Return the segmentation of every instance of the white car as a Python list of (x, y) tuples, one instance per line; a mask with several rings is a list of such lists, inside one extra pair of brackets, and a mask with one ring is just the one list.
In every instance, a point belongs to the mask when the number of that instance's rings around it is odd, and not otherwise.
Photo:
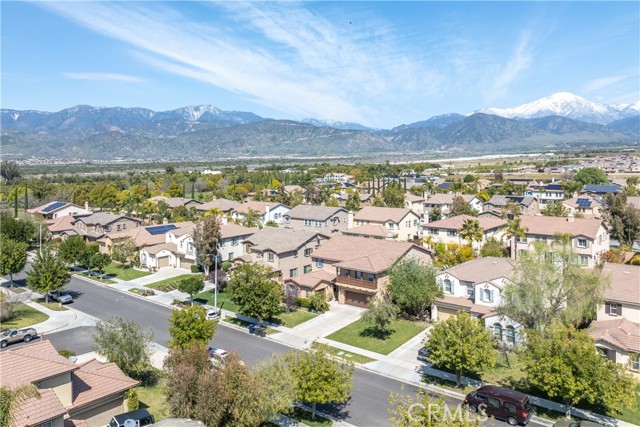
[(219, 317), (218, 312), (217, 310), (208, 310), (206, 314), (206, 320), (218, 320)]
[[(224, 349), (209, 347), (209, 353), (210, 359), (212, 363), (215, 367), (220, 367), (224, 362), (226, 357), (228, 357), (230, 353)], [(240, 361), (240, 365), (244, 365), (244, 361)]]

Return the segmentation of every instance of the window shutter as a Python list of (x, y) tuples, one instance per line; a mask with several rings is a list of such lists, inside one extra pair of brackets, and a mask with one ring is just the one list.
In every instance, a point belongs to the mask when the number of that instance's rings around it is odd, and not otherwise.
[(611, 310), (610, 306), (610, 302), (606, 301), (605, 304), (605, 312), (606, 314), (610, 314), (610, 310)]
[(616, 361), (616, 351), (609, 349), (607, 352), (608, 359), (615, 363)]
[(490, 296), (489, 298), (490, 302), (494, 302), (494, 290), (490, 290)]
[(622, 316), (622, 305), (623, 304), (619, 303), (617, 305), (617, 314), (618, 316)]

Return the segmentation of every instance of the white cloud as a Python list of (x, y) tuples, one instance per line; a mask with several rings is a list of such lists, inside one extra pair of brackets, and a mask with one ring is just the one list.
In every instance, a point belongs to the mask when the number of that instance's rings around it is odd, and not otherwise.
[(605, 88), (632, 77), (631, 75), (619, 75), (617, 76), (611, 76), (595, 79), (588, 82), (584, 85), (583, 90), (587, 92), (594, 92)]
[(510, 87), (516, 80), (520, 78), (522, 74), (528, 70), (532, 64), (531, 41), (531, 30), (524, 30), (521, 34), (517, 45), (502, 70), (496, 77), (493, 83), (491, 92), (486, 94), (485, 98), (489, 101), (499, 98), (507, 93)]
[(112, 81), (132, 83), (138, 83), (146, 81), (138, 77), (124, 74), (114, 73), (102, 73), (82, 72), (80, 73), (62, 73), (63, 76), (71, 79), (78, 80), (101, 81)]

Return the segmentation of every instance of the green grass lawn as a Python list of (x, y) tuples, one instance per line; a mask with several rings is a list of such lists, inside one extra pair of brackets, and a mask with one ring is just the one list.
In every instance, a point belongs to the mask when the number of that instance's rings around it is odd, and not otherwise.
[(57, 302), (50, 302), (46, 303), (44, 298), (39, 298), (36, 302), (41, 305), (51, 310), (56, 311), (65, 311), (69, 309), (65, 306), (61, 305)]
[(426, 324), (402, 320), (394, 320), (390, 326), (391, 333), (383, 338), (377, 337), (369, 333), (368, 326), (362, 320), (358, 320), (353, 323), (331, 334), (326, 338), (358, 347), (385, 355), (390, 353), (426, 328)]
[(5, 286), (5, 288), (16, 294), (20, 294), (27, 291), (28, 290), (26, 287), (14, 286)]
[(113, 262), (106, 267), (104, 271), (105, 275), (127, 281), (133, 280), (142, 277), (152, 274), (151, 273), (137, 270), (128, 265), (123, 268), (121, 263)]
[(285, 415), (296, 420), (300, 421), (309, 426), (314, 427), (329, 427), (333, 425), (333, 421), (327, 419), (317, 414), (315, 419), (312, 419), (312, 413), (297, 407), (295, 407), (288, 411)]
[(283, 313), (279, 315), (274, 319), (274, 323), (279, 323), (280, 325), (292, 328), (298, 325), (314, 318), (318, 315), (313, 313), (302, 310), (291, 310), (290, 313)]
[(106, 284), (113, 284), (118, 283), (114, 281), (109, 279), (101, 278), (95, 275), (89, 275), (89, 274), (85, 272), (80, 272), (82, 273), (77, 273), (84, 277), (86, 277), (99, 282)]
[[(227, 293), (218, 291), (218, 309), (224, 302), (223, 309), (231, 311), (235, 313), (239, 312), (239, 306), (232, 301), (231, 301)], [(213, 290), (209, 290), (200, 293), (194, 296), (194, 300), (213, 306), (214, 304), (214, 295)]]
[(140, 403), (140, 408), (145, 408), (149, 410), (149, 412), (153, 414), (156, 422), (169, 417), (169, 410), (166, 405), (165, 400), (165, 388), (164, 381), (161, 380), (153, 386), (142, 386), (138, 387), (138, 395)]
[(635, 424), (640, 425), (640, 383), (636, 388), (636, 403), (635, 408), (628, 409), (620, 414), (617, 418), (621, 420)]
[(350, 352), (336, 347), (331, 346), (327, 346), (328, 353), (334, 356), (336, 356), (346, 360), (350, 360), (356, 363), (362, 364), (369, 363), (376, 360), (359, 354)]
[(37, 324), (47, 320), (49, 317), (48, 315), (28, 306), (24, 304), (18, 304), (14, 309), (14, 316), (9, 320), (0, 323), (0, 330), (16, 328), (23, 328)]
[(128, 288), (128, 292), (134, 293), (138, 295), (145, 296), (150, 296), (155, 295), (155, 292), (153, 290), (147, 289), (134, 288), (130, 288), (129, 290)]
[(191, 276), (194, 274), (186, 274), (178, 276), (172, 278), (161, 280), (144, 286), (150, 288), (164, 292), (169, 292), (173, 290), (177, 289), (177, 284), (183, 279)]

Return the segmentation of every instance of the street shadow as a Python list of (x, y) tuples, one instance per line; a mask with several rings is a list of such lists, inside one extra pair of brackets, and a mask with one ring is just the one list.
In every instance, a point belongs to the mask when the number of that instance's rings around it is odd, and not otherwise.
[(22, 288), (26, 289), (26, 278), (22, 278), (20, 279), (16, 279), (15, 278), (13, 282), (6, 282), (2, 284), (2, 286), (9, 289), (14, 288)]
[(344, 421), (350, 418), (350, 411), (346, 410), (346, 407), (351, 403), (351, 396), (347, 401), (343, 403), (330, 404), (326, 405), (317, 405), (317, 409), (322, 412), (333, 417), (338, 420)]

